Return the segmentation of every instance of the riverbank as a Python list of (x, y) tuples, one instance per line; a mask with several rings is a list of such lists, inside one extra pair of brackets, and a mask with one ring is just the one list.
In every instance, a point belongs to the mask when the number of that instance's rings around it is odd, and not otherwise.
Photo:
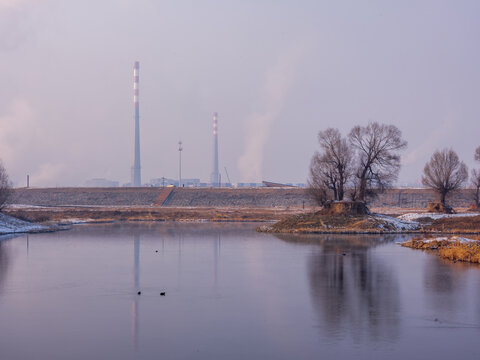
[(0, 213), (0, 235), (4, 235), (22, 233), (35, 233), (56, 231), (61, 229), (58, 225), (48, 224), (40, 224), (34, 223), (20, 219), (7, 215), (3, 213)]
[(10, 206), (3, 211), (7, 214), (29, 222), (44, 223), (81, 223), (127, 221), (204, 221), (219, 222), (225, 221), (234, 222), (269, 222), (278, 221), (286, 216), (300, 214), (310, 210), (299, 208), (278, 207), (262, 208), (211, 207), (177, 207), (137, 206), (85, 207), (79, 206), (48, 207), (30, 206)]
[(457, 262), (458, 261), (480, 264), (480, 241), (478, 239), (473, 239), (456, 236), (448, 238), (447, 237), (427, 238), (413, 238), (410, 240), (401, 244), (404, 247), (429, 251), (436, 253), (439, 257)]
[[(260, 226), (257, 231), (276, 233), (313, 233), (376, 234), (395, 233), (480, 234), (480, 215), (476, 213), (466, 213), (450, 215), (427, 213), (423, 212), (419, 209), (414, 212), (392, 215), (376, 213), (360, 215), (332, 215), (326, 214), (321, 211), (314, 212), (312, 208), (304, 209), (296, 207), (245, 208), (231, 207), (170, 207), (148, 206), (106, 206), (102, 207), (84, 206), (43, 207), (37, 206), (17, 206), (9, 207), (3, 210), (5, 214), (22, 220), (32, 225), (41, 224), (49, 226), (53, 224), (101, 223), (121, 221), (154, 221), (215, 222), (263, 222), (276, 223)], [(387, 209), (375, 209), (389, 213)]]

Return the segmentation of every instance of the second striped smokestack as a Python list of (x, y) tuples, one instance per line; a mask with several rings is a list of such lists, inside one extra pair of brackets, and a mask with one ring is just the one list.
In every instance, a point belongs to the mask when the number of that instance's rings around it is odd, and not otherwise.
[(137, 187), (141, 186), (141, 176), (140, 153), (140, 141), (139, 118), (139, 62), (135, 60), (134, 67), (134, 71), (133, 86), (134, 92), (133, 101), (134, 105), (135, 127), (135, 138), (134, 159), (134, 163), (132, 169), (132, 174), (131, 185)]
[(211, 176), (211, 185), (215, 187), (219, 187), (220, 185), (220, 174), (218, 168), (218, 132), (217, 134), (218, 128), (218, 114), (215, 112), (213, 115), (213, 139), (214, 143), (213, 152), (213, 170)]

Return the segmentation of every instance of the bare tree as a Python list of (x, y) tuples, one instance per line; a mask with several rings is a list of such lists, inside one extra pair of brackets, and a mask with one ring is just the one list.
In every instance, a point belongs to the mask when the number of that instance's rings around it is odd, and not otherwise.
[(317, 203), (319, 205), (323, 206), (328, 202), (334, 199), (334, 194), (332, 193), (331, 186), (332, 181), (330, 172), (322, 166), (320, 158), (320, 154), (315, 153), (311, 161), (309, 178), (307, 182), (307, 189), (309, 193)]
[(309, 192), (320, 206), (325, 204), (325, 203), (336, 199), (338, 195), (337, 188), (337, 179), (335, 175), (335, 170), (331, 165), (326, 158), (326, 156), (316, 152), (312, 158), (310, 166), (310, 175), (307, 183)]
[(329, 200), (343, 200), (345, 193), (345, 186), (349, 180), (352, 174), (352, 163), (354, 155), (351, 147), (345, 138), (342, 137), (338, 129), (328, 128), (327, 130), (319, 132), (318, 137), (319, 144), (322, 152), (316, 152), (312, 159), (310, 167), (310, 175), (308, 183), (310, 191), (319, 204), (323, 204)]
[(388, 125), (372, 122), (365, 127), (359, 126), (355, 126), (351, 131), (349, 135), (350, 142), (357, 152), (358, 166), (356, 173), (355, 196), (359, 201), (365, 202), (367, 196), (374, 196), (377, 192), (389, 187), (397, 179), (400, 168), (400, 156), (397, 152), (407, 147), (407, 142), (402, 139), (401, 131), (395, 125)]
[[(480, 170), (478, 169), (472, 169), (471, 176), (471, 185), (472, 183), (474, 189), (473, 194), (473, 200), (474, 198), (476, 208), (480, 208), (480, 193), (479, 195), (480, 187)], [(475, 151), (474, 158), (475, 160), (480, 162), (480, 146), (478, 147), (477, 147)]]
[(2, 163), (0, 161), (0, 211), (3, 209), (12, 193), (10, 181), (6, 170)]
[(468, 168), (459, 158), (455, 151), (451, 149), (444, 149), (435, 152), (427, 163), (424, 168), (424, 174), (422, 177), (422, 184), (432, 189), (439, 194), (440, 202), (444, 205), (446, 205), (445, 201), (447, 194), (461, 188), (468, 178)]
[(475, 203), (476, 208), (480, 208), (480, 170), (478, 169), (472, 169), (471, 174), (471, 182), (474, 188), (473, 196)]

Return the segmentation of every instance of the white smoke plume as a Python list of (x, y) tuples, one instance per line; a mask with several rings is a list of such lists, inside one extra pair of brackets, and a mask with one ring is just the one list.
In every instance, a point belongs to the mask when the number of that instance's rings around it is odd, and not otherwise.
[(263, 175), (264, 147), (269, 138), (271, 127), (283, 109), (285, 100), (295, 72), (296, 65), (300, 51), (291, 51), (280, 57), (276, 65), (267, 69), (263, 91), (264, 101), (264, 110), (253, 114), (247, 119), (247, 133), (245, 149), (238, 161), (238, 168), (244, 181), (252, 182), (261, 180)]
[(15, 162), (18, 154), (24, 152), (28, 147), (30, 142), (34, 140), (37, 135), (34, 116), (31, 107), (25, 99), (15, 99), (11, 103), (7, 112), (3, 114), (0, 113), (0, 153), (3, 161), (11, 164)]
[(52, 144), (52, 138), (49, 134), (47, 129), (42, 126), (28, 101), (22, 98), (14, 99), (4, 114), (0, 113), (0, 156), (9, 174), (10, 179), (14, 182), (14, 186), (24, 186), (25, 177), (27, 173), (30, 173), (30, 177), (34, 182), (35, 186), (42, 186), (51, 184), (55, 182), (64, 166), (58, 163), (54, 163), (50, 160), (46, 160), (48, 151)]

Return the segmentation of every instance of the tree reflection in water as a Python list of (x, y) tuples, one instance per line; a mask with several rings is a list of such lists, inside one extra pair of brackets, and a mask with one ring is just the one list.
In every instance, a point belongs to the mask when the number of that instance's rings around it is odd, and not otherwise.
[(431, 254), (433, 256), (428, 256), (426, 260), (424, 276), (424, 284), (426, 289), (427, 299), (430, 308), (439, 316), (443, 317), (461, 307), (467, 292), (465, 287), (466, 283), (465, 279), (467, 270), (472, 267), (467, 264), (455, 264), (448, 260), (441, 259)]
[(9, 266), (9, 258), (10, 258), (9, 254), (9, 250), (7, 246), (7, 240), (7, 238), (0, 239), (0, 289), (2, 289), (4, 285), (4, 283), (6, 279)]
[(328, 336), (341, 339), (349, 335), (357, 342), (380, 339), (393, 340), (399, 336), (399, 319), (400, 306), (398, 281), (391, 266), (370, 251), (372, 248), (388, 241), (393, 241), (394, 237), (363, 235), (281, 235), (276, 236), (285, 241), (313, 245), (314, 247), (308, 262), (308, 274), (311, 290), (312, 303), (320, 319), (320, 329)]

